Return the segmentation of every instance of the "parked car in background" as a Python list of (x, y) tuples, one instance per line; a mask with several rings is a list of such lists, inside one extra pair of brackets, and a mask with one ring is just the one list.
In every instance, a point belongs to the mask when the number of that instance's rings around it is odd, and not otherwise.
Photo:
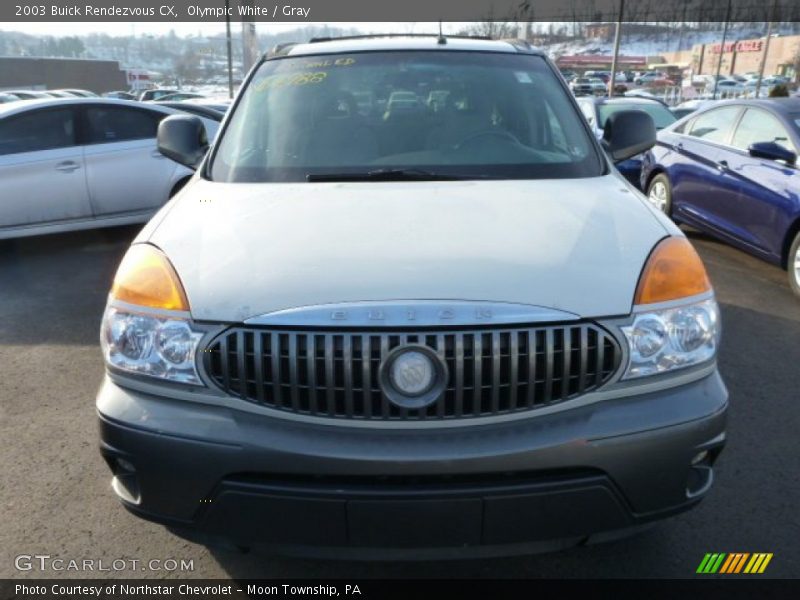
[(658, 99), (656, 95), (651, 92), (644, 89), (638, 88), (640, 89), (634, 89), (626, 91), (623, 95), (626, 97), (639, 97), (653, 99)]
[[(716, 89), (717, 97), (722, 98), (741, 94), (745, 91), (745, 87), (741, 82), (731, 79), (722, 79), (717, 82)], [(706, 92), (713, 93), (715, 89), (713, 81), (706, 86)]]
[(633, 79), (635, 84), (647, 87), (653, 87), (674, 85), (674, 81), (670, 79), (664, 74), (658, 71), (649, 71)]
[[(0, 106), (0, 180), (2, 184), (0, 215), (0, 239), (97, 227), (144, 222), (185, 183), (191, 171), (166, 158), (156, 150), (157, 125), (166, 117), (180, 113), (167, 107), (135, 104), (127, 101), (95, 98), (53, 99), (7, 103)], [(218, 121), (205, 118), (201, 121), (211, 139), (216, 133)]]
[(711, 104), (714, 101), (701, 99), (694, 99), (685, 101), (676, 106), (670, 108), (670, 109), (678, 120), (694, 112)]
[[(207, 105), (185, 101), (180, 102), (166, 101), (156, 101), (155, 104), (173, 109), (181, 112), (198, 116), (204, 119), (213, 121), (219, 123), (225, 115), (227, 108), (220, 105)], [(209, 141), (213, 141), (213, 137), (209, 137)]]
[(77, 97), (92, 98), (97, 98), (98, 96), (97, 94), (91, 91), (80, 89), (62, 89), (61, 91), (69, 93)]
[(608, 93), (608, 88), (607, 84), (602, 79), (598, 78), (590, 78), (590, 84), (592, 91), (593, 95), (604, 95)]
[(660, 132), (658, 144), (644, 157), (641, 180), (650, 201), (659, 209), (679, 221), (700, 229), (752, 254), (787, 269), (792, 289), (800, 296), (800, 172), (797, 165), (797, 157), (800, 150), (800, 99), (777, 98), (739, 101), (723, 101), (700, 110), (694, 115)]
[(189, 105), (194, 105), (209, 108), (222, 113), (226, 113), (232, 104), (232, 100), (227, 98), (213, 97), (208, 98), (194, 99), (183, 101), (182, 104)]
[(688, 115), (696, 111), (698, 109), (690, 106), (682, 106), (684, 107), (675, 106), (670, 109), (677, 119), (683, 118), (683, 117)]
[[(332, 557), (412, 559), (541, 551), (611, 539), (696, 505), (712, 488), (714, 462), (724, 446), (728, 395), (716, 366), (720, 314), (702, 262), (681, 231), (628, 188), (610, 163), (643, 151), (656, 140), (651, 117), (638, 110), (611, 114), (601, 149), (548, 56), (524, 43), (430, 36), (323, 41), (286, 47), (255, 64), (218, 139), (207, 153), (196, 116), (171, 117), (160, 124), (159, 148), (199, 172), (133, 242), (115, 276), (100, 332), (106, 376), (96, 402), (103, 456), (116, 494), (125, 509), (197, 542), (255, 545)], [(323, 60), (347, 65), (297, 85), (273, 85), (282, 74), (308, 73)], [(443, 112), (427, 103), (431, 90), (451, 91)], [(387, 100), (361, 109), (355, 94)]]
[(143, 102), (157, 100), (165, 96), (173, 94), (178, 93), (178, 90), (170, 89), (160, 89), (151, 89), (142, 91), (139, 96), (138, 100)]
[(157, 99), (159, 101), (183, 101), (193, 99), (202, 99), (206, 97), (205, 95), (196, 93), (188, 92), (176, 92), (178, 93), (169, 94), (162, 96)]
[(19, 97), (13, 94), (4, 92), (0, 92), (0, 104), (19, 101), (20, 99)]
[(75, 98), (79, 96), (62, 90), (47, 90), (47, 94), (52, 97), (61, 98)]
[(591, 79), (595, 78), (601, 80), (606, 85), (610, 80), (610, 71), (591, 71), (591, 70), (584, 73), (583, 77)]
[[(768, 97), (773, 88), (780, 85), (785, 85), (784, 78), (778, 77), (766, 77), (761, 80), (758, 97)], [(751, 97), (755, 97), (755, 91), (758, 85), (758, 79), (753, 79), (748, 81), (744, 85), (744, 91), (746, 96)]]
[(13, 95), (21, 100), (48, 99), (54, 98), (51, 95), (44, 91), (24, 90), (5, 90), (4, 93)]
[(569, 82), (573, 80), (573, 79), (577, 77), (577, 75), (574, 71), (567, 69), (563, 69), (565, 70), (560, 70), (561, 74), (567, 82)]
[(103, 94), (103, 97), (125, 100), (130, 100), (132, 101), (137, 99), (136, 95), (129, 92), (123, 91), (114, 91), (108, 92)]
[[(625, 97), (602, 98), (580, 97), (577, 101), (582, 113), (595, 133), (597, 139), (602, 139), (606, 122), (611, 115), (621, 111), (636, 110), (645, 112), (652, 118), (657, 130), (661, 130), (675, 122), (677, 118), (664, 103), (656, 99)], [(622, 175), (638, 189), (640, 182), (642, 155), (637, 155), (615, 165)]]
[(595, 89), (590, 78), (582, 77), (576, 77), (569, 83), (569, 87), (575, 96), (586, 95), (593, 95)]

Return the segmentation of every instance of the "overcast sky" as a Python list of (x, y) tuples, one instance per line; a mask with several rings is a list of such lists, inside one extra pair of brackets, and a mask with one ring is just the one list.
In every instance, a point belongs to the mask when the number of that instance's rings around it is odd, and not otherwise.
[[(106, 33), (113, 36), (152, 34), (168, 34), (173, 28), (178, 36), (195, 35), (211, 35), (225, 32), (225, 22), (199, 22), (195, 23), (155, 22), (128, 23), (110, 22), (60, 23), (25, 22), (15, 23), (0, 23), (0, 30), (17, 31), (38, 35), (50, 35), (54, 36), (77, 35), (92, 33)], [(314, 25), (319, 26), (329, 25), (345, 28), (353, 27), (368, 33), (372, 32), (395, 33), (430, 33), (438, 31), (438, 23), (413, 22), (401, 23), (397, 22), (389, 23), (319, 23), (309, 22), (275, 23), (259, 22), (256, 26), (258, 32), (285, 31)], [(464, 25), (460, 23), (443, 23), (443, 30), (447, 33), (458, 31)], [(235, 30), (240, 25), (235, 22), (231, 24)]]

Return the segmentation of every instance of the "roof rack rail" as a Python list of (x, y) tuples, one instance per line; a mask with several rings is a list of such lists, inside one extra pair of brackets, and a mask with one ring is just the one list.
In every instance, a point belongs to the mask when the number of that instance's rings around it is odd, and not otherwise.
[[(308, 43), (318, 43), (331, 41), (368, 39), (386, 37), (428, 37), (439, 38), (440, 34), (436, 31), (431, 33), (381, 33), (365, 34), (346, 36), (335, 36), (315, 37), (310, 39)], [(444, 35), (445, 38), (462, 39), (468, 39), (490, 41), (494, 39), (488, 36), (468, 35)]]

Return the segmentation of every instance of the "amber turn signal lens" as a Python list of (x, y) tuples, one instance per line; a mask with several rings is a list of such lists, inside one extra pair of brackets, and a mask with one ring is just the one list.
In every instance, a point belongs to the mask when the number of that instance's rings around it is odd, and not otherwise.
[(115, 299), (136, 305), (160, 309), (189, 311), (189, 306), (182, 285), (174, 269), (164, 254), (149, 244), (136, 244), (130, 248), (124, 257), (116, 273), (111, 293)]
[(649, 304), (668, 301), (701, 294), (712, 289), (704, 266), (700, 258), (689, 241), (682, 237), (669, 237), (660, 242), (652, 252), (643, 270), (635, 295), (634, 304)]

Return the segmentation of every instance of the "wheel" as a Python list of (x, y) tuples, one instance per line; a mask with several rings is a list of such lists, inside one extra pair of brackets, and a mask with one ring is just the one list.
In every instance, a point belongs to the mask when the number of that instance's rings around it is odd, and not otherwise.
[(800, 231), (795, 236), (789, 254), (787, 268), (791, 290), (798, 296), (800, 296)]
[(660, 173), (653, 178), (649, 185), (647, 195), (649, 201), (659, 210), (668, 216), (671, 216), (672, 206), (672, 201), (671, 186), (668, 178), (664, 173)]

